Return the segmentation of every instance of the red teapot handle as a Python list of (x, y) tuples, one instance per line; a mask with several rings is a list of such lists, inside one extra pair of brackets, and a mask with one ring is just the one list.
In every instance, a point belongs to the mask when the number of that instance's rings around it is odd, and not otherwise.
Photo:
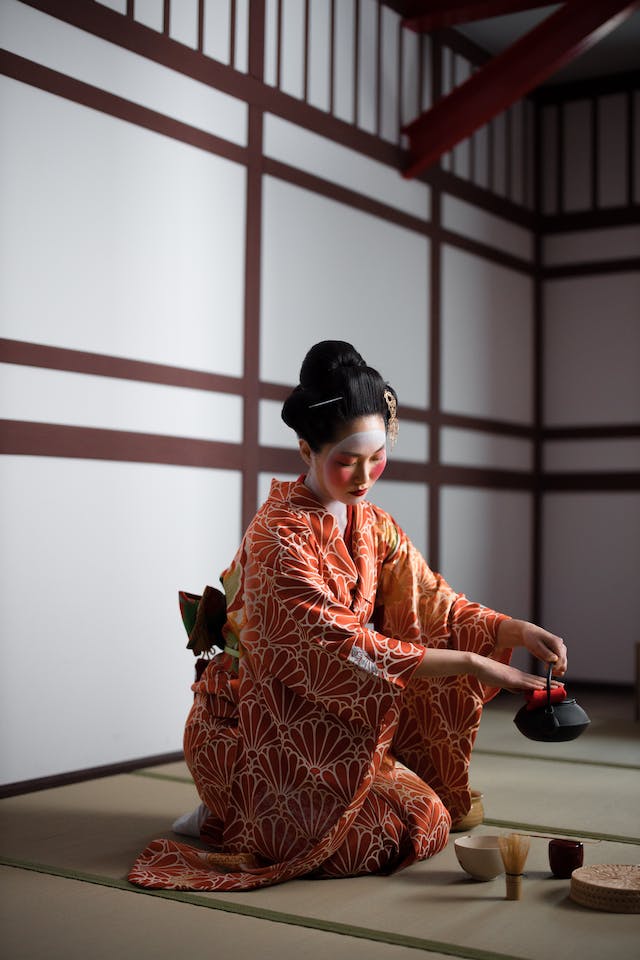
[(551, 678), (553, 667), (553, 662), (548, 667), (546, 689), (542, 689), (530, 691), (525, 695), (527, 703), (527, 709), (528, 711), (544, 707), (550, 712), (552, 704), (562, 702), (566, 697), (566, 692), (565, 687), (561, 684), (553, 688), (551, 686)]

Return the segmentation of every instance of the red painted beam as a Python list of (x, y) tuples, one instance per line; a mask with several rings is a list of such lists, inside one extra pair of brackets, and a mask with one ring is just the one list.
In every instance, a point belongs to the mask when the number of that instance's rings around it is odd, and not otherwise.
[(409, 164), (403, 175), (408, 178), (414, 177), (438, 161), (441, 156), (538, 85), (563, 66), (592, 46), (640, 7), (640, 0), (569, 0), (562, 7), (500, 54), (496, 56), (466, 81), (403, 129), (410, 141)]
[(496, 16), (510, 14), (550, 5), (550, 0), (456, 0), (416, 0), (408, 6), (402, 25), (418, 33), (427, 33), (442, 28)]

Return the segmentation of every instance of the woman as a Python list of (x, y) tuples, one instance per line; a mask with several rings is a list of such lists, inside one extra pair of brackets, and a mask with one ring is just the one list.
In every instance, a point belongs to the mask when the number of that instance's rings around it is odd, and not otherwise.
[[(138, 858), (129, 879), (143, 886), (203, 890), (246, 890), (302, 876), (339, 877), (395, 870), (436, 853), (446, 845), (450, 827), (470, 810), (468, 766), (483, 704), (501, 688), (524, 691), (544, 687), (543, 679), (508, 666), (512, 648), (524, 646), (561, 676), (567, 668), (564, 642), (535, 625), (512, 619), (466, 599), (431, 570), (392, 517), (364, 499), (385, 468), (387, 443), (397, 432), (396, 394), (348, 343), (327, 340), (312, 347), (303, 362), (299, 384), (284, 404), (282, 418), (296, 433), (308, 473), (292, 484), (273, 480), (270, 495), (249, 526), (236, 557), (222, 577), (226, 598), (225, 651), (211, 660), (193, 688), (196, 696), (185, 730), (185, 756), (203, 803), (195, 815), (207, 851), (166, 840), (154, 841)], [(189, 833), (186, 817), (175, 828)]]

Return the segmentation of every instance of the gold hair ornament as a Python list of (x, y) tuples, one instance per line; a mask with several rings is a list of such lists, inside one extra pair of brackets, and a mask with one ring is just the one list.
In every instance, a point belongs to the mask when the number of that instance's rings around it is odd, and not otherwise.
[(397, 440), (399, 427), (397, 415), (397, 402), (395, 396), (389, 389), (385, 389), (383, 396), (388, 409), (389, 415), (387, 426), (387, 432), (391, 448), (395, 446)]

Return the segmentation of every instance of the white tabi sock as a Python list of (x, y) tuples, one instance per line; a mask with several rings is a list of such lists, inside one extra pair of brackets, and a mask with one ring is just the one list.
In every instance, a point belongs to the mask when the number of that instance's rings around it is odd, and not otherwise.
[(196, 837), (200, 837), (200, 829), (205, 820), (210, 814), (210, 810), (204, 803), (200, 803), (192, 812), (184, 814), (177, 818), (172, 825), (172, 830), (176, 833), (188, 836)]

